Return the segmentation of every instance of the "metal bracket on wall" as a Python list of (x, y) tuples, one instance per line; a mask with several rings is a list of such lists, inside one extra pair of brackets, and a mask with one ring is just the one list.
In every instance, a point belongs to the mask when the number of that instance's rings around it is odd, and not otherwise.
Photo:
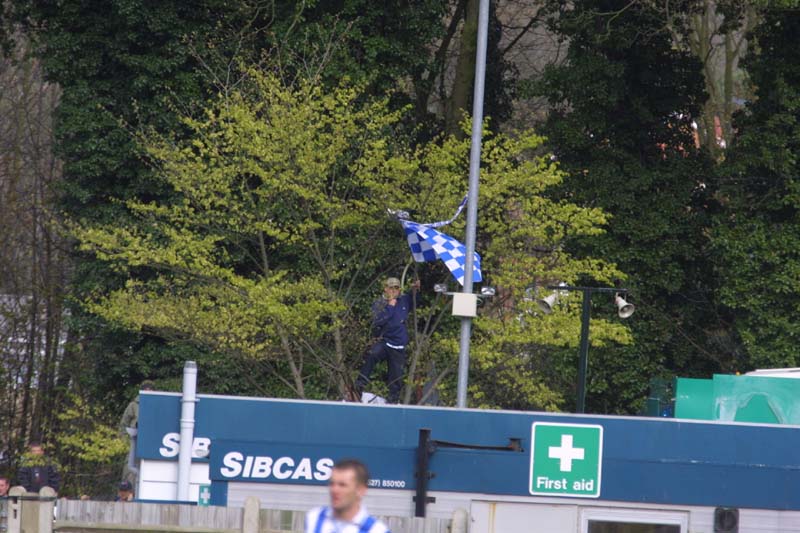
[(447, 441), (431, 439), (431, 430), (427, 428), (420, 428), (417, 452), (417, 463), (415, 475), (416, 479), (416, 493), (412, 499), (415, 503), (415, 517), (426, 517), (426, 503), (435, 503), (436, 499), (427, 495), (429, 480), (435, 477), (435, 473), (429, 471), (429, 460), (438, 448), (452, 448), (482, 450), (520, 452), (524, 452), (521, 438), (509, 438), (508, 444), (504, 446), (495, 446), (459, 443)]

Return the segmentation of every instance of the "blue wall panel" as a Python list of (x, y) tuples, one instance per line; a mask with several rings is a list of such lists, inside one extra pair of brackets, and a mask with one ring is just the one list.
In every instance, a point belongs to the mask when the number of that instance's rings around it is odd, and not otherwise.
[[(601, 499), (610, 500), (670, 504), (800, 510), (800, 428), (793, 426), (756, 425), (691, 422), (676, 420), (429, 408), (364, 406), (357, 404), (201, 396), (196, 408), (196, 437), (211, 438), (211, 477), (215, 484), (214, 500), (218, 502), (217, 485), (230, 479), (220, 474), (224, 456), (232, 450), (250, 456), (289, 457), (295, 466), (307, 457), (315, 464), (321, 458), (337, 459), (355, 455), (364, 459), (376, 480), (402, 481), (408, 489), (414, 486), (413, 471), (419, 428), (431, 428), (433, 439), (480, 445), (505, 446), (511, 437), (521, 439), (524, 452), (486, 451), (439, 448), (431, 458), (430, 469), (437, 474), (429, 483), (429, 490), (472, 492), (524, 496), (529, 494), (531, 423), (538, 421), (603, 425), (604, 432)], [(175, 394), (142, 393), (140, 405), (138, 457), (150, 459), (164, 459), (159, 450), (165, 433), (179, 433), (180, 396)], [(325, 483), (314, 479), (279, 480), (271, 477), (246, 481), (272, 483)]]

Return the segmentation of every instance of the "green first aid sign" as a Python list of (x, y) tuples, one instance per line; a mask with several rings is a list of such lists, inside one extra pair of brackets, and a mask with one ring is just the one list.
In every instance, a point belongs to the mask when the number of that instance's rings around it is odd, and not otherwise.
[(530, 479), (530, 494), (536, 495), (596, 498), (600, 496), (603, 433), (603, 427), (598, 425), (563, 424), (538, 422), (532, 424)]
[(210, 490), (211, 486), (207, 484), (199, 486), (198, 502), (198, 506), (202, 507), (206, 507), (210, 505), (210, 500), (211, 494)]

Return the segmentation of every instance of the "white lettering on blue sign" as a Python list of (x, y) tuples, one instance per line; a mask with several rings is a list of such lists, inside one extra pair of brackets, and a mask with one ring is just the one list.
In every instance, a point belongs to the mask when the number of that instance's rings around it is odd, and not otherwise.
[[(162, 447), (159, 448), (160, 455), (167, 458), (178, 457), (180, 448), (180, 434), (175, 432), (165, 434), (162, 440)], [(202, 458), (209, 456), (211, 440), (205, 437), (194, 437), (192, 447), (192, 458)]]
[(246, 456), (239, 452), (233, 451), (226, 454), (223, 459), (223, 466), (220, 470), (221, 475), (228, 478), (244, 477), (242, 478), (265, 479), (271, 477), (280, 480), (291, 479), (296, 480), (301, 479), (309, 481), (315, 480), (320, 481), (326, 481), (330, 478), (334, 461), (330, 458), (321, 458), (315, 462), (312, 469), (312, 460), (306, 456), (298, 461), (291, 457), (279, 457), (274, 459), (268, 456)]

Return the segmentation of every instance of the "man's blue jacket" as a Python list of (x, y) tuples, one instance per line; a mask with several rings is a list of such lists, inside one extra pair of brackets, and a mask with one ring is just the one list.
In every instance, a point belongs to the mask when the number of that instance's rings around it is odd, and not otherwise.
[[(406, 324), (408, 316), (411, 311), (413, 303), (411, 291), (398, 296), (395, 306), (390, 306), (386, 300), (382, 298), (376, 301), (372, 307), (373, 318), (372, 325), (372, 336), (380, 338), (384, 342), (396, 346), (406, 346), (409, 339)], [(418, 293), (416, 293), (416, 301), (418, 306), (419, 302)]]

